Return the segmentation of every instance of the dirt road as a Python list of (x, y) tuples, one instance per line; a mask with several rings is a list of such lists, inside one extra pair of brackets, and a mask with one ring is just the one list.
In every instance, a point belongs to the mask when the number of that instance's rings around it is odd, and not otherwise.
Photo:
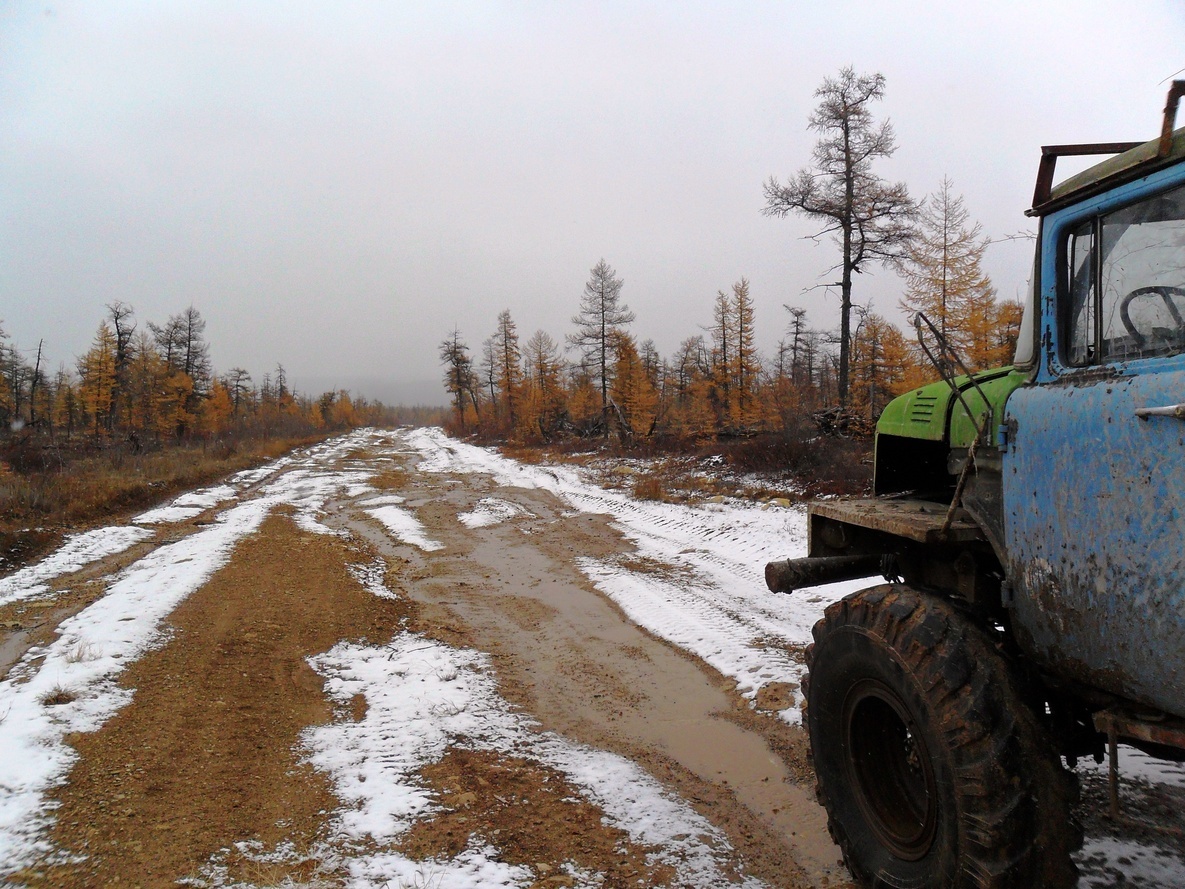
[[(360, 439), (293, 462), (261, 482), (245, 479), (217, 503), (144, 518), (145, 538), (50, 581), (40, 595), (0, 600), (9, 684), (30, 685), (60, 656), (62, 678), (36, 701), (57, 724), (67, 768), (43, 781), (40, 813), (0, 850), (21, 864), (7, 879), (29, 886), (189, 885), (693, 885), (844, 886), (844, 874), (809, 790), (801, 730), (750, 706), (730, 679), (635, 625), (581, 571), (577, 558), (627, 558), (634, 548), (603, 516), (576, 513), (545, 490), (509, 487), (497, 490), (505, 520), (463, 524), (496, 486), (483, 475), (416, 471), (417, 454), (386, 439)], [(510, 742), (469, 730), (434, 740), (430, 726), (387, 738), (391, 746), (419, 751), (399, 774), (404, 781), (367, 800), (352, 792), (366, 776), (324, 762), (349, 744), (321, 746), (316, 730), (366, 725), (381, 707), (373, 690), (335, 697), (312, 664), (345, 645), (391, 655), (399, 645), (473, 653), (494, 720), (509, 720)], [(70, 670), (111, 660), (92, 610), (118, 594), (153, 556), (160, 563), (150, 588), (202, 561), (202, 538), (238, 521), (247, 529), (223, 545), (222, 563), (188, 581), (193, 589), (148, 629), (149, 639), (89, 686)], [(385, 805), (396, 829), (348, 826), (351, 818)], [(92, 731), (69, 708), (106, 712)], [(363, 745), (362, 759), (388, 755), (372, 734)], [(774, 688), (762, 705), (782, 708), (794, 700)], [(407, 807), (407, 793), (422, 795), (425, 805)], [(382, 712), (415, 709), (405, 698)], [(118, 622), (136, 625), (135, 604)]]
[[(660, 886), (849, 887), (813, 796), (804, 735), (794, 722), (802, 643), (826, 598), (771, 597), (757, 589), (758, 554), (793, 531), (797, 518), (722, 507), (690, 513), (574, 482), (557, 471), (522, 467), (428, 433), (361, 432), (185, 497), (124, 524), (79, 536), (54, 556), (0, 582), (0, 877), (13, 885), (57, 887), (129, 886), (590, 887)], [(1126, 885), (1135, 861), (1152, 886), (1179, 886), (1180, 856), (1170, 848), (1095, 834), (1083, 859), (1091, 887)], [(1165, 773), (1158, 800), (1171, 810), (1178, 775)]]

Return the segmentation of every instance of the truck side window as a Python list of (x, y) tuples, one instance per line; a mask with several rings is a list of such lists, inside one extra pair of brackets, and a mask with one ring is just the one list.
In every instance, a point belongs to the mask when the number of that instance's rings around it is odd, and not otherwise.
[(1070, 324), (1067, 361), (1074, 366), (1094, 364), (1096, 357), (1095, 310), (1097, 301), (1095, 296), (1094, 219), (1077, 228), (1071, 236), (1067, 253), (1070, 302)]
[(1066, 361), (1075, 367), (1185, 352), (1185, 271), (1180, 258), (1185, 255), (1185, 187), (1180, 187), (1083, 223), (1070, 234), (1066, 249), (1069, 304)]

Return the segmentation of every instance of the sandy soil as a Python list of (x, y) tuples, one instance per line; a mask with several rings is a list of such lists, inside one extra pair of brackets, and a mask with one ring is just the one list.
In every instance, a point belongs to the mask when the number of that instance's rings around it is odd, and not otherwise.
[[(369, 515), (347, 501), (332, 506), (327, 524), (350, 532), (350, 539), (301, 531), (287, 514), (275, 514), (236, 548), (232, 561), (172, 613), (169, 640), (131, 666), (119, 680), (136, 691), (133, 701), (97, 732), (70, 738), (79, 759), (58, 794), (53, 856), (13, 877), (20, 885), (61, 887), (164, 886), (199, 875), (212, 861), (226, 868), (226, 879), (264, 886), (338, 882), (341, 863), (312, 857), (337, 802), (325, 777), (301, 761), (297, 740), (303, 729), (335, 719), (361, 718), (365, 700), (354, 700), (351, 712), (334, 712), (306, 658), (345, 640), (387, 641), (402, 624), (437, 640), (489, 652), (503, 696), (549, 731), (632, 758), (725, 832), (746, 872), (776, 887), (848, 886), (812, 794), (803, 733), (746, 705), (722, 676), (634, 626), (584, 578), (573, 561), (579, 555), (630, 551), (602, 518), (570, 514), (549, 495), (533, 490), (499, 489), (536, 518), (470, 531), (455, 518), (490, 492), (484, 477), (417, 474), (409, 465), (388, 471), (377, 483), (404, 498), (445, 549), (431, 554), (393, 541)], [(472, 836), (495, 837), (506, 861), (533, 866), (542, 887), (571, 884), (559, 869), (565, 861), (606, 874), (606, 886), (668, 885), (672, 875), (602, 820), (602, 812), (566, 788), (563, 776), (541, 765), (489, 753), (455, 750), (422, 774), (446, 808), (403, 838), (400, 850), (417, 860), (458, 853)], [(28, 645), (51, 636), (55, 623), (103, 593), (102, 577), (153, 544), (149, 543), (57, 584), (66, 590), (51, 607), (9, 606), (0, 617), (0, 644), (10, 664)], [(387, 586), (402, 597), (395, 601), (372, 596), (346, 569), (379, 557), (387, 563)], [(270, 863), (235, 850), (244, 841), (258, 853), (287, 847), (285, 861)], [(787, 705), (790, 697), (768, 688), (759, 705), (771, 709)], [(194, 531), (209, 515), (160, 530), (173, 537)]]

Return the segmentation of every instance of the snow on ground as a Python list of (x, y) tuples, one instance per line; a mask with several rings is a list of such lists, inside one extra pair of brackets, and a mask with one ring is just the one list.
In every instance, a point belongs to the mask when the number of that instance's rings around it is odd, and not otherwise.
[(358, 500), (359, 505), (367, 507), (372, 507), (384, 505), (402, 504), (406, 501), (402, 496), (394, 494), (383, 494), (370, 497), (364, 497)]
[[(52, 816), (44, 795), (62, 779), (77, 755), (62, 739), (71, 732), (94, 731), (130, 700), (131, 691), (117, 687), (116, 678), (140, 654), (163, 641), (160, 625), (171, 610), (227, 562), (236, 542), (259, 526), (268, 513), (279, 504), (292, 504), (305, 524), (317, 526), (317, 517), (326, 500), (365, 477), (365, 472), (328, 470), (325, 464), (367, 438), (362, 432), (305, 451), (303, 464), (264, 486), (255, 497), (222, 512), (212, 525), (153, 551), (110, 579), (106, 595), (59, 626), (57, 639), (52, 644), (32, 648), (0, 684), (0, 875), (17, 869), (50, 850), (42, 834)], [(152, 532), (114, 528), (79, 536), (48, 559), (8, 579), (24, 576), (23, 584), (37, 583), (99, 558), (97, 551), (112, 552), (113, 541), (133, 542)]]
[[(621, 492), (603, 490), (570, 467), (523, 466), (487, 450), (450, 440), (437, 429), (395, 433), (356, 432), (230, 479), (239, 503), (222, 510), (211, 525), (155, 550), (110, 579), (106, 596), (62, 624), (56, 642), (30, 651), (0, 685), (0, 877), (51, 851), (43, 834), (52, 817), (45, 793), (63, 779), (76, 754), (62, 739), (72, 731), (93, 731), (128, 701), (133, 692), (118, 688), (116, 678), (139, 654), (164, 641), (160, 625), (169, 612), (228, 560), (235, 544), (281, 503), (295, 507), (298, 524), (317, 533), (334, 533), (320, 521), (332, 500), (352, 498), (400, 539), (429, 551), (438, 547), (397, 495), (379, 493), (367, 483), (387, 454), (415, 454), (421, 471), (489, 473), (500, 485), (546, 489), (580, 511), (607, 514), (638, 549), (632, 560), (584, 560), (585, 573), (640, 625), (693, 653), (734, 679), (750, 698), (767, 681), (797, 682), (803, 669), (786, 649), (807, 643), (811, 626), (826, 605), (864, 581), (786, 596), (767, 593), (761, 573), (765, 561), (802, 554), (806, 546), (802, 510), (727, 503), (695, 507), (638, 501)], [(453, 744), (525, 757), (558, 770), (636, 842), (653, 848), (655, 860), (672, 864), (686, 886), (721, 886), (737, 876), (723, 871), (727, 841), (713, 826), (628, 760), (545, 733), (499, 698), (487, 656), (402, 632), (386, 647), (344, 643), (312, 660), (332, 696), (343, 703), (359, 692), (368, 702), (365, 719), (315, 727), (305, 735), (305, 752), (314, 765), (328, 772), (344, 804), (334, 815), (337, 834), (320, 853), (348, 868), (351, 886), (430, 885), (435, 889), (529, 886), (536, 877), (529, 868), (501, 864), (496, 849), (473, 845), (451, 861), (414, 862), (369, 844), (389, 841), (441, 805), (417, 774)], [(1151, 844), (1092, 837), (1079, 856), (1085, 887), (1137, 885), (1161, 889), (1180, 885), (1181, 863), (1174, 854)], [(152, 535), (144, 528), (108, 528), (72, 538), (54, 555), (0, 582), (0, 601), (43, 594), (47, 582)], [(1123, 767), (1142, 779), (1185, 785), (1182, 769), (1127, 751)], [(500, 498), (487, 498), (458, 520), (476, 528), (521, 517)], [(351, 568), (359, 583), (376, 595), (395, 595), (384, 587), (382, 561)], [(227, 885), (214, 859), (195, 885)], [(331, 468), (366, 446), (380, 457)], [(600, 875), (573, 872), (575, 886), (599, 886)]]
[(426, 529), (412, 513), (396, 505), (388, 505), (366, 510), (366, 512), (377, 519), (398, 539), (405, 543), (416, 546), (422, 550), (428, 552), (443, 549), (443, 544), (428, 537)]
[(135, 524), (152, 524), (177, 522), (192, 518), (211, 508), (236, 496), (237, 492), (235, 487), (223, 484), (183, 494), (174, 499), (170, 504), (149, 510), (133, 518)]
[[(636, 500), (624, 492), (603, 489), (574, 468), (520, 464), (493, 451), (450, 439), (439, 429), (419, 429), (407, 435), (407, 441), (421, 454), (420, 471), (489, 474), (500, 486), (547, 489), (580, 511), (606, 514), (638, 546), (638, 554), (681, 569), (674, 572), (636, 570), (612, 561), (584, 559), (583, 571), (639, 625), (697, 656), (737, 681), (739, 691), (752, 699), (763, 683), (780, 680), (797, 684), (805, 670), (782, 646), (809, 643), (811, 628), (827, 604), (872, 582), (864, 579), (785, 595), (767, 593), (762, 573), (765, 562), (806, 554), (805, 512), (800, 507), (763, 509), (753, 504), (678, 505)], [(1135, 884), (1148, 889), (1178, 889), (1184, 882), (1180, 855), (1149, 840), (1136, 844), (1099, 836), (1090, 840), (1076, 858), (1082, 871), (1082, 885), (1095, 888)], [(1125, 778), (1185, 787), (1185, 765), (1157, 760), (1121, 744), (1121, 773)], [(798, 709), (781, 712), (791, 722), (801, 721)], [(458, 519), (470, 526), (466, 512)]]
[[(766, 562), (806, 554), (805, 511), (800, 507), (763, 508), (749, 503), (714, 503), (698, 506), (637, 500), (625, 492), (605, 489), (583, 477), (577, 468), (520, 464), (488, 449), (449, 439), (440, 429), (419, 429), (406, 434), (406, 441), (420, 453), (420, 471), (489, 474), (499, 485), (548, 490), (581, 512), (607, 514), (636, 546), (641, 559), (628, 562), (584, 559), (579, 563), (587, 576), (637, 624), (697, 656), (737, 682), (739, 692), (752, 701), (761, 687), (770, 682), (787, 682), (797, 687), (805, 670), (795, 651), (810, 642), (810, 631), (827, 604), (870, 583), (864, 579), (786, 595), (769, 593), (763, 573)], [(801, 722), (798, 707), (780, 711), (787, 722)], [(473, 513), (483, 514), (480, 508), (458, 518), (471, 527)]]
[(1136, 843), (1107, 837), (1087, 839), (1076, 858), (1081, 872), (1079, 883), (1080, 889), (1109, 889), (1120, 886), (1130, 886), (1146, 889), (1178, 889), (1182, 884), (1181, 862), (1177, 853), (1145, 842)]
[(150, 530), (134, 527), (115, 526), (97, 529), (70, 536), (58, 550), (40, 562), (22, 569), (0, 580), (0, 605), (19, 600), (39, 597), (49, 592), (48, 582), (58, 577), (77, 571), (91, 563), (126, 550), (135, 544), (154, 535)]
[[(347, 720), (307, 730), (305, 738), (310, 763), (329, 774), (343, 806), (335, 815), (337, 835), (365, 850), (369, 839), (382, 846), (400, 837), (421, 819), (441, 810), (433, 794), (416, 777), (422, 768), (441, 759), (450, 747), (469, 747), (533, 760), (557, 770), (604, 810), (608, 822), (626, 832), (635, 843), (654, 849), (651, 859), (674, 867), (680, 886), (742, 885), (755, 889), (762, 884), (749, 879), (736, 885), (722, 870), (721, 860), (730, 847), (722, 833), (630, 760), (571, 742), (553, 733), (538, 733), (532, 721), (511, 709), (499, 695), (487, 655), (472, 650), (456, 649), (405, 631), (384, 647), (342, 643), (309, 662), (325, 678), (328, 695), (345, 706), (359, 693), (367, 699), (366, 715), (360, 723)], [(494, 850), (470, 849), (468, 856), (432, 863), (433, 887), (529, 886), (535, 877), (530, 870), (497, 862)], [(412, 884), (425, 865), (385, 849), (349, 858), (350, 886), (382, 888), (393, 878)], [(594, 874), (577, 885), (600, 886)]]
[[(437, 889), (529, 886), (539, 877), (528, 868), (504, 864), (494, 848), (473, 845), (452, 860), (421, 862), (355, 843), (368, 838), (384, 844), (439, 806), (417, 779), (418, 770), (457, 744), (529, 758), (560, 771), (637, 842), (652, 849), (652, 859), (673, 866), (684, 885), (713, 886), (734, 882), (756, 889), (762, 884), (725, 872), (728, 844), (722, 833), (629, 760), (536, 731), (534, 724), (499, 697), (486, 655), (403, 633), (386, 647), (343, 643), (311, 662), (326, 678), (328, 692), (342, 702), (361, 692), (368, 699), (367, 717), (310, 729), (306, 738), (309, 760), (329, 773), (344, 803), (335, 816), (338, 832), (322, 854), (348, 868), (351, 886), (430, 885)], [(110, 579), (106, 596), (61, 624), (56, 642), (30, 651), (0, 685), (0, 876), (53, 852), (44, 836), (53, 816), (46, 793), (64, 778), (77, 754), (62, 739), (71, 732), (95, 731), (135, 694), (117, 686), (117, 676), (141, 654), (165, 640), (160, 626), (170, 611), (228, 561), (236, 543), (281, 503), (296, 507), (298, 524), (319, 533), (332, 533), (321, 521), (330, 500), (354, 497), (399, 538), (431, 551), (441, 545), (426, 538), (415, 516), (366, 484), (373, 471), (357, 465), (326, 468), (363, 445), (398, 445), (397, 439), (359, 432), (284, 460), (286, 472), (261, 485), (275, 473), (261, 471), (251, 477), (259, 489), (217, 515), (212, 524), (159, 548)], [(24, 590), (111, 552), (115, 540), (139, 540), (152, 532), (133, 528), (107, 529), (29, 569), (9, 585)], [(382, 561), (352, 566), (354, 578), (375, 595), (395, 595), (384, 587)], [(214, 859), (192, 885), (225, 885), (224, 868)], [(570, 870), (575, 886), (601, 886), (601, 875)]]
[(284, 456), (263, 466), (240, 471), (231, 476), (228, 482), (240, 490), (250, 487), (279, 472), (293, 463), (295, 458), (291, 456)]
[(0, 796), (0, 862), (5, 870), (30, 861), (36, 853), (49, 850), (39, 835), (49, 822), (44, 795), (65, 773), (77, 755), (62, 739), (70, 732), (94, 731), (130, 700), (130, 692), (116, 686), (115, 679), (128, 663), (159, 639), (158, 625), (171, 610), (226, 562), (235, 540), (258, 526), (266, 513), (266, 505), (258, 500), (228, 510), (214, 526), (158, 549), (126, 569), (110, 586), (106, 596), (60, 625), (58, 638), (50, 646), (33, 648), (0, 685)]
[[(1160, 783), (1179, 788), (1185, 788), (1185, 764), (1178, 763), (1157, 759), (1135, 748), (1118, 744), (1119, 761), (1118, 765), (1120, 774), (1124, 780), (1132, 779), (1143, 781), (1151, 784)], [(1106, 758), (1102, 763), (1096, 764), (1091, 758), (1080, 760), (1078, 770), (1097, 773), (1105, 780), (1108, 774), (1109, 768)]]
[(530, 516), (529, 512), (517, 504), (497, 498), (482, 498), (472, 511), (459, 514), (458, 519), (467, 527), (473, 529), (495, 525), (520, 516)]

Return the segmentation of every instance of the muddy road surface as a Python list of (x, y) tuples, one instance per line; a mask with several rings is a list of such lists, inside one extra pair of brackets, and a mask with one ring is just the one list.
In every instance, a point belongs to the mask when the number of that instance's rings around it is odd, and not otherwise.
[[(297, 456), (265, 476), (248, 475), (128, 522), (122, 536), (40, 575), (13, 578), (0, 590), (7, 724), (26, 721), (3, 779), (14, 791), (1, 815), (7, 881), (28, 886), (302, 885), (445, 886), (846, 886), (847, 879), (810, 790), (802, 732), (776, 714), (795, 700), (774, 682), (758, 709), (720, 671), (636, 625), (582, 570), (580, 561), (627, 562), (636, 549), (604, 515), (579, 511), (544, 489), (501, 484), (482, 472), (420, 471), (423, 454), (395, 435), (360, 435)], [(647, 574), (681, 570), (651, 559), (638, 568)]]
[[(850, 887), (817, 805), (797, 710), (802, 647), (815, 618), (843, 588), (794, 600), (763, 592), (759, 555), (785, 537), (785, 555), (801, 544), (801, 516), (793, 510), (650, 505), (581, 482), (567, 471), (518, 465), (427, 431), (358, 432), (70, 541), (60, 552), (0, 583), (0, 880), (22, 886), (697, 887)], [(1176, 849), (1097, 835), (1084, 886), (1163, 885), (1131, 881), (1123, 863), (1146, 857), (1144, 873), (1180, 867)]]

